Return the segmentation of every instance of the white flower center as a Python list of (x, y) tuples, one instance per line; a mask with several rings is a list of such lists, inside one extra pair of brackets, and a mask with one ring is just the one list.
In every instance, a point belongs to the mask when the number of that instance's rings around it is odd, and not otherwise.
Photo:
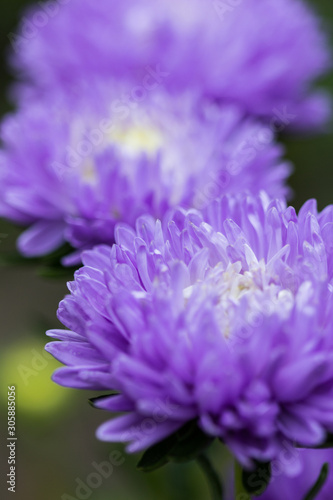
[(188, 301), (194, 291), (195, 287), (199, 286), (205, 295), (215, 297), (216, 313), (218, 321), (224, 336), (228, 338), (232, 329), (236, 325), (253, 325), (258, 319), (276, 312), (283, 316), (288, 316), (289, 312), (295, 301), (294, 295), (290, 290), (282, 288), (276, 279), (268, 274), (265, 262), (263, 261), (250, 264), (250, 270), (241, 273), (242, 266), (240, 262), (229, 264), (225, 270), (221, 264), (210, 270), (204, 280), (184, 289), (184, 301)]

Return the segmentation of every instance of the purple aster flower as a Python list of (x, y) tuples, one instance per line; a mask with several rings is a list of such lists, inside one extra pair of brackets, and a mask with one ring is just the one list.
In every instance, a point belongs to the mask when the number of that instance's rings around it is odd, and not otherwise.
[[(292, 477), (286, 475), (288, 465), (292, 460), (292, 455), (283, 457), (283, 460), (274, 464), (272, 469), (273, 473), (269, 486), (265, 493), (257, 498), (261, 500), (279, 500), (282, 498), (285, 500), (294, 500), (300, 498), (305, 498), (305, 496), (315, 482), (319, 475), (322, 464), (328, 462), (332, 471), (333, 463), (333, 450), (294, 450), (294, 457), (299, 459), (301, 467), (297, 474)], [(320, 493), (316, 496), (316, 500), (331, 500), (332, 496), (333, 482), (333, 475), (329, 474), (328, 478)]]
[(176, 92), (192, 89), (202, 96), (224, 103), (234, 103), (241, 106), (248, 113), (272, 119), (278, 129), (288, 126), (306, 128), (322, 124), (328, 117), (328, 99), (311, 88), (315, 79), (324, 73), (329, 65), (328, 49), (319, 21), (304, 2), (299, 0), (245, 0), (231, 4), (222, 0), (180, 0), (176, 2), (140, 0), (113, 1), (107, 0), (72, 0), (64, 5), (56, 5), (57, 13), (49, 12), (50, 7), (37, 5), (23, 19), (18, 34), (9, 34), (15, 51), (13, 59), (18, 70), (38, 89), (63, 88), (71, 101), (85, 87), (93, 88), (99, 79), (131, 81), (136, 88), (163, 82), (169, 91)]
[(157, 442), (191, 420), (196, 419), (204, 433), (221, 438), (244, 466), (249, 466), (252, 459), (264, 461), (276, 458), (286, 445), (316, 446), (325, 440), (326, 432), (333, 430), (333, 300), (332, 287), (333, 269), (332, 250), (333, 206), (318, 214), (314, 200), (305, 203), (297, 216), (294, 209), (279, 201), (270, 201), (264, 193), (260, 197), (226, 196), (210, 205), (204, 212), (178, 210), (160, 222), (146, 215), (138, 218), (135, 231), (123, 223), (116, 226), (116, 244), (111, 247), (101, 245), (83, 254), (83, 267), (75, 273), (75, 281), (69, 284), (70, 294), (60, 303), (58, 318), (70, 330), (55, 330), (47, 333), (62, 342), (50, 342), (46, 349), (66, 365), (54, 373), (54, 381), (65, 386), (87, 389), (113, 390), (119, 393), (98, 401), (95, 406), (113, 412), (125, 412), (122, 416), (106, 422), (98, 429), (97, 436), (104, 441), (130, 441), (128, 451), (135, 452)]
[(19, 250), (26, 256), (38, 256), (49, 252), (65, 241), (80, 250), (98, 243), (114, 243), (114, 226), (118, 221), (134, 225), (137, 217), (145, 213), (160, 217), (170, 208), (178, 205), (201, 208), (221, 193), (233, 193), (248, 190), (256, 194), (263, 188), (273, 196), (285, 196), (289, 190), (283, 184), (291, 168), (281, 158), (281, 147), (275, 144), (273, 134), (270, 129), (242, 116), (242, 112), (232, 106), (221, 108), (208, 104), (199, 106), (191, 94), (183, 94), (177, 99), (161, 91), (151, 93), (140, 105), (132, 108), (121, 106), (104, 91), (95, 89), (94, 98), (81, 102), (80, 109), (64, 105), (62, 101), (41, 100), (25, 106), (17, 113), (5, 119), (0, 133), (4, 146), (0, 158), (0, 212), (2, 216), (29, 227), (18, 240)]

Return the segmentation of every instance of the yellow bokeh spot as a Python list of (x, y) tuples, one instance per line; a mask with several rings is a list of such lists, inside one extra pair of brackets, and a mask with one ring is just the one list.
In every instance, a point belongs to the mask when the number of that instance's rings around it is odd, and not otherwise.
[(132, 154), (145, 153), (150, 156), (156, 153), (160, 149), (163, 144), (163, 136), (159, 131), (153, 128), (132, 126), (133, 127), (121, 128), (116, 128), (110, 135), (110, 140), (121, 146), (125, 153)]
[[(55, 369), (62, 365), (58, 362), (49, 354), (44, 351), (44, 346), (38, 342), (33, 341), (25, 344), (15, 344), (2, 351), (0, 361), (0, 379), (8, 386), (15, 386), (17, 411), (27, 413), (36, 416), (60, 409), (70, 395), (68, 389), (59, 386), (51, 380), (51, 376)], [(7, 391), (1, 391), (3, 397), (7, 398)]]
[(95, 166), (92, 160), (90, 158), (88, 161), (87, 159), (83, 165), (82, 172), (82, 179), (88, 184), (94, 185), (97, 181), (97, 175)]

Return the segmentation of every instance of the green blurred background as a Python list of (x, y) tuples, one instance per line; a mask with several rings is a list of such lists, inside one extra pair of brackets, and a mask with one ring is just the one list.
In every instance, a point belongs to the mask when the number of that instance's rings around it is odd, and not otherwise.
[[(188, 498), (199, 500), (208, 498), (208, 491), (201, 472), (194, 463), (176, 466), (171, 465), (148, 475), (134, 470), (139, 456), (126, 456), (122, 446), (97, 442), (94, 434), (96, 427), (106, 419), (107, 415), (90, 407), (87, 401), (93, 394), (58, 387), (50, 381), (50, 376), (58, 363), (44, 353), (45, 338), (43, 334), (46, 329), (60, 327), (55, 317), (56, 306), (67, 291), (63, 280), (51, 280), (38, 276), (38, 266), (17, 264), (9, 267), (0, 267), (1, 340), (2, 344), (0, 355), (1, 405), (0, 417), (6, 427), (5, 417), (7, 386), (15, 384), (17, 395), (17, 492), (15, 498), (19, 500), (67, 500), (76, 498), (77, 477), (86, 484), (87, 477), (95, 471), (92, 463), (106, 461), (111, 450), (119, 450), (124, 460), (101, 485), (81, 493), (92, 500), (181, 500)], [(333, 135), (330, 131), (313, 137), (295, 136), (282, 139), (286, 146), (286, 157), (294, 163), (295, 171), (290, 181), (295, 194), (292, 202), (297, 210), (306, 199), (313, 197), (318, 199), (319, 209), (333, 202), (332, 184)], [(6, 61), (9, 46), (8, 33), (14, 32), (23, 9), (32, 2), (24, 0), (12, 0), (8, 2), (2, 1), (0, 9), (1, 41), (0, 115), (12, 109), (8, 97), (8, 86), (11, 80)], [(14, 251), (18, 230), (4, 221), (0, 221), (0, 254)], [(328, 33), (333, 41), (333, 0), (317, 0), (312, 2), (324, 19)], [(211, 453), (220, 473), (231, 475), (229, 458), (221, 453), (220, 447), (213, 447)], [(1, 498), (11, 498), (6, 490), (7, 452), (3, 445), (1, 452)], [(321, 83), (333, 93), (333, 74), (329, 74)]]

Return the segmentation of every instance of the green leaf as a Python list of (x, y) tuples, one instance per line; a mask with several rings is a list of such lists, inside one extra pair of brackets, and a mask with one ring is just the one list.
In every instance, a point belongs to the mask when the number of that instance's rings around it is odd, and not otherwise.
[(261, 495), (265, 491), (269, 484), (271, 477), (271, 469), (270, 462), (256, 462), (255, 470), (242, 470), (242, 481), (244, 489), (251, 495)]
[(328, 463), (324, 463), (322, 467), (318, 478), (316, 482), (306, 495), (303, 500), (314, 500), (317, 496), (324, 485), (328, 476), (329, 470), (329, 465)]
[(177, 441), (168, 455), (172, 461), (180, 462), (184, 462), (195, 459), (200, 454), (212, 443), (214, 439), (203, 432), (197, 425), (197, 423), (192, 421), (177, 432)]
[(156, 444), (146, 450), (138, 464), (138, 468), (145, 471), (152, 471), (162, 466), (171, 461), (180, 462), (186, 462), (197, 458), (202, 452), (206, 448), (212, 443), (213, 439), (198, 428), (196, 421), (191, 421), (180, 428), (180, 429), (170, 436)]
[(172, 434), (172, 435), (156, 444), (152, 446), (145, 451), (138, 464), (137, 468), (145, 472), (149, 472), (157, 469), (169, 462), (168, 454), (176, 442), (177, 440), (176, 434)]
[(204, 454), (200, 454), (197, 458), (197, 461), (205, 475), (210, 489), (211, 495), (211, 500), (224, 500), (224, 493), (223, 486), (218, 475), (217, 474), (211, 463), (208, 459)]
[(94, 405), (97, 401), (105, 399), (110, 397), (113, 396), (120, 395), (118, 394), (120, 393), (115, 391), (108, 394), (103, 395), (91, 398), (88, 401), (90, 405), (97, 409), (100, 409)]

